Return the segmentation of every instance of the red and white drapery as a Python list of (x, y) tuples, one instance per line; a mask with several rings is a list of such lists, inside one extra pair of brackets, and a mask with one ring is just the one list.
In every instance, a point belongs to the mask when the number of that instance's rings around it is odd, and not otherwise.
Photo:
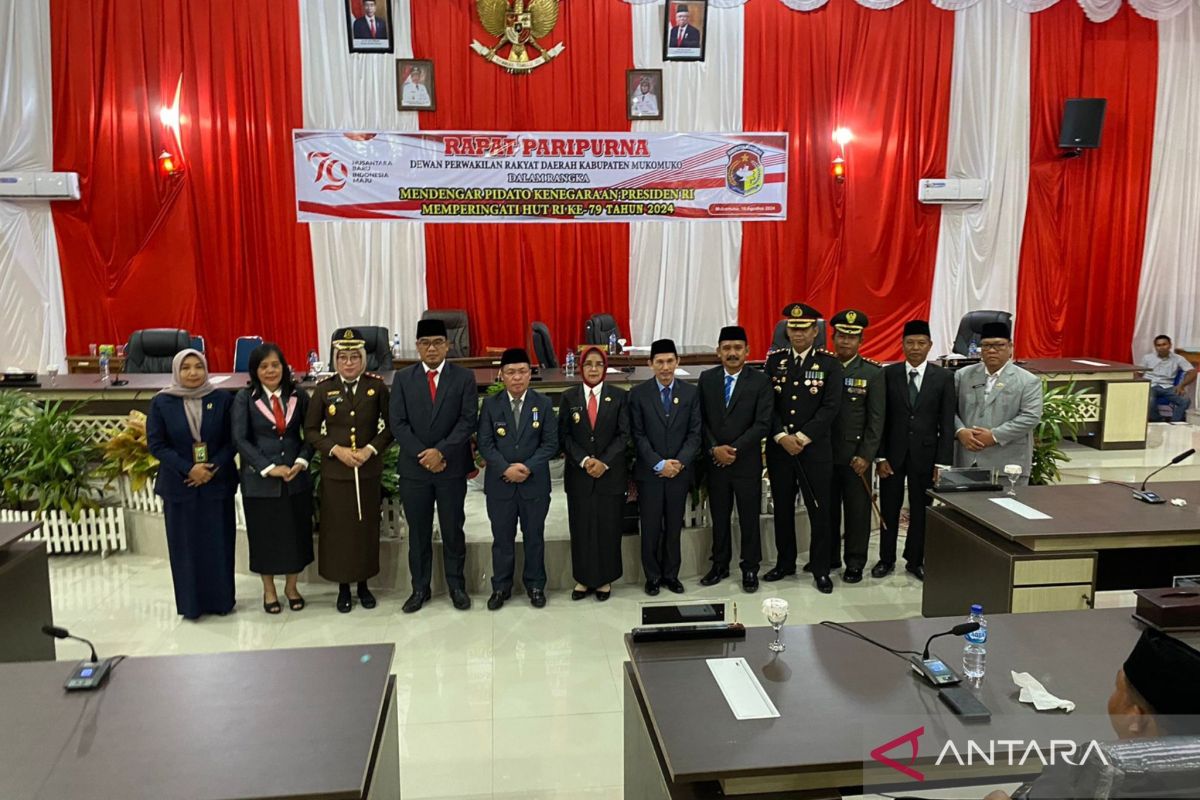
[[(397, 55), (436, 60), (440, 110), (432, 114), (396, 113), (394, 63), (387, 57), (346, 54), (340, 2), (289, 0), (275, 9), (271, 29), (237, 22), (200, 0), (93, 4), (83, 16), (66, 0), (40, 4), (0, 0), (0, 96), (24, 101), (0, 103), (0, 169), (77, 169), (83, 178), (85, 201), (56, 208), (53, 227), (45, 206), (0, 203), (0, 366), (42, 367), (87, 342), (117, 340), (135, 326), (183, 324), (206, 336), (216, 368), (227, 368), (233, 336), (254, 332), (280, 340), (295, 360), (338, 324), (382, 323), (408, 338), (423, 307), (467, 307), (477, 346), (520, 344), (531, 319), (547, 321), (560, 349), (576, 342), (588, 312), (613, 312), (635, 342), (668, 335), (682, 342), (712, 342), (720, 325), (740, 319), (761, 354), (780, 306), (793, 299), (811, 299), (828, 314), (843, 306), (861, 307), (872, 316), (868, 352), (893, 357), (898, 327), (907, 316), (930, 316), (939, 350), (947, 350), (960, 314), (977, 307), (1014, 309), (1020, 352), (1130, 358), (1156, 332), (1171, 332), (1179, 344), (1195, 344), (1200, 244), (1200, 159), (1193, 158), (1192, 121), (1200, 117), (1200, 1), (1171, 0), (710, 0), (706, 62), (661, 64), (662, 0), (566, 3), (555, 36), (567, 42), (569, 57), (521, 78), (510, 77), (457, 46), (477, 33), (464, 4), (450, 0), (391, 0)], [(295, 224), (286, 154), (290, 127), (624, 130), (623, 71), (631, 66), (664, 68), (665, 120), (633, 123), (633, 129), (694, 130), (787, 129), (793, 137), (792, 218), (786, 223), (453, 226), (371, 223)], [(1054, 139), (1063, 98), (1100, 95), (1109, 98), (1103, 148), (1072, 161), (1060, 161)], [(155, 174), (157, 108), (167, 101), (182, 73), (188, 173), (172, 187)], [(967, 209), (924, 207), (915, 202), (916, 177), (987, 177), (989, 200)], [(828, 175), (829, 137), (836, 124), (853, 128), (848, 183), (837, 187)]]

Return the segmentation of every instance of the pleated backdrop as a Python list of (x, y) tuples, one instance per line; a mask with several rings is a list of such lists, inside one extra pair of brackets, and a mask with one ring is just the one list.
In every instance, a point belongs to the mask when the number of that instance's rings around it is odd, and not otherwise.
[[(348, 54), (341, 1), (285, 0), (272, 6), (269, 25), (230, 0), (0, 0), (0, 171), (60, 169), (80, 172), (83, 198), (79, 203), (0, 203), (0, 367), (43, 368), (96, 342), (120, 342), (137, 327), (181, 326), (205, 337), (214, 369), (229, 369), (234, 338), (252, 333), (279, 341), (295, 362), (342, 324), (384, 324), (408, 341), (424, 308), (464, 308), (471, 317), (473, 349), (528, 344), (528, 323), (545, 321), (559, 350), (578, 344), (588, 314), (610, 312), (635, 344), (669, 335), (682, 344), (714, 344), (720, 326), (740, 321), (762, 356), (783, 304), (804, 299), (826, 313), (855, 306), (871, 317), (865, 350), (881, 358), (899, 356), (899, 329), (910, 316), (931, 319), (938, 353), (948, 351), (961, 314), (984, 307), (1015, 312), (1018, 355), (1135, 358), (1160, 331), (1200, 347), (1200, 165), (1194, 137), (1200, 125), (1200, 0), (710, 0), (704, 63), (662, 63), (663, 0), (564, 0), (554, 39), (566, 43), (564, 56), (526, 76), (511, 76), (474, 55), (466, 45), (483, 34), (469, 1), (390, 0), (395, 55)], [(296, 127), (404, 130), (786, 131), (790, 135), (789, 220), (778, 223), (631, 223), (571, 225), (431, 225), (373, 222), (297, 224), (289, 136)], [(1063, 160), (1056, 139), (1064, 99), (1080, 95), (1109, 99), (1102, 148)], [(398, 112), (394, 58), (434, 59), (439, 102), (436, 113)], [(624, 115), (624, 74), (633, 67), (664, 69), (663, 120), (629, 122)], [(925, 206), (915, 200), (918, 177), (987, 178), (988, 201), (968, 207)], [(173, 138), (157, 117), (179, 89), (183, 177), (159, 176), (155, 158)], [(845, 184), (830, 176), (834, 127), (851, 128)]]

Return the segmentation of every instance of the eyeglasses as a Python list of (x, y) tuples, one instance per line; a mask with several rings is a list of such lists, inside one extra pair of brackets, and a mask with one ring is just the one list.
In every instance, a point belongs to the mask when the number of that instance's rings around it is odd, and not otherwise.
[(430, 339), (426, 339), (418, 339), (416, 343), (418, 347), (428, 349), (440, 347), (444, 346), (448, 344), (448, 340), (444, 338)]
[(1009, 347), (1009, 343), (1006, 342), (1002, 343), (980, 343), (980, 350), (995, 351), (999, 351)]
[(347, 362), (362, 361), (362, 354), (354, 350), (354, 352), (345, 352), (339, 353), (336, 357), (336, 361), (341, 362)]

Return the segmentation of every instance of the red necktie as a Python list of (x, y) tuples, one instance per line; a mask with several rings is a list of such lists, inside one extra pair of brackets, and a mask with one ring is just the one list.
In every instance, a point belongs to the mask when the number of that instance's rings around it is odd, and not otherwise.
[(286, 430), (286, 420), (282, 405), (278, 396), (272, 394), (272, 407), (274, 415), (277, 433), (282, 437)]
[(436, 401), (437, 386), (436, 382), (437, 370), (432, 370), (427, 372), (428, 383), (431, 401)]
[(598, 413), (598, 402), (596, 392), (591, 392), (589, 396), (587, 408), (590, 424), (594, 429)]
[(370, 21), (370, 28), (371, 38), (376, 38), (376, 26), (373, 17)]

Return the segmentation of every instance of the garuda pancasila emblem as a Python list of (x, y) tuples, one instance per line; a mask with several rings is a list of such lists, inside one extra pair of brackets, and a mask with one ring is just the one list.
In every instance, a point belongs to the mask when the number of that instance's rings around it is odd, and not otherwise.
[[(551, 60), (565, 50), (561, 42), (547, 51), (537, 40), (549, 34), (558, 22), (559, 0), (476, 0), (477, 12), (484, 29), (491, 35), (501, 37), (490, 49), (477, 41), (472, 41), (471, 47), (485, 59), (512, 72), (527, 72)], [(500, 56), (497, 51), (506, 46), (510, 47), (507, 57)], [(531, 59), (530, 47), (539, 53)]]

